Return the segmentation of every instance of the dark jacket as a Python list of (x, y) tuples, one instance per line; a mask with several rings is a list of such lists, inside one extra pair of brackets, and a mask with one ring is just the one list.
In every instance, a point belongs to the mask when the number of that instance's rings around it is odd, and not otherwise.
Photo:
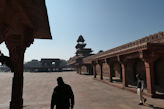
[(70, 86), (66, 84), (61, 84), (63, 85), (58, 85), (58, 86), (54, 88), (54, 91), (52, 95), (51, 104), (51, 109), (54, 109), (54, 105), (56, 105), (56, 109), (69, 109), (70, 105), (72, 108), (74, 105), (74, 95), (72, 90)]

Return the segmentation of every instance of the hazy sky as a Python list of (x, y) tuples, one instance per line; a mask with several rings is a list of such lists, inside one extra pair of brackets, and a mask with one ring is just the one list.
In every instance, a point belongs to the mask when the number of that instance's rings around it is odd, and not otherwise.
[[(104, 51), (131, 41), (162, 31), (164, 31), (164, 0), (46, 0), (47, 7), (50, 24), (53, 40), (40, 40), (36, 39), (32, 45), (26, 50), (25, 57), (25, 61), (29, 61), (33, 59), (48, 58), (55, 58), (68, 59), (75, 55), (75, 51), (76, 51), (75, 47), (77, 39), (80, 34), (83, 35), (86, 41), (87, 45), (86, 47), (94, 49), (93, 50), (95, 54), (100, 50), (104, 50)], [(6, 55), (8, 55), (8, 50), (6, 49), (4, 44), (0, 44), (0, 50)]]

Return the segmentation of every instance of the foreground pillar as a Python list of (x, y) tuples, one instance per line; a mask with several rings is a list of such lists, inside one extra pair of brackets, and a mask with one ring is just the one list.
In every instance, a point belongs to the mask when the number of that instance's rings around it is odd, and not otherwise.
[[(24, 49), (18, 47), (17, 49), (16, 47), (16, 52), (11, 51), (10, 55), (12, 63), (14, 66), (14, 74), (12, 88), (12, 92), (10, 105), (10, 109), (23, 109), (23, 97), (22, 99), (23, 93), (23, 69), (24, 65), (23, 67), (24, 53)], [(16, 58), (15, 59), (15, 55), (20, 56)], [(21, 51), (18, 51), (19, 50)]]
[(10, 109), (23, 109), (23, 97), (22, 99), (23, 93), (23, 75), (21, 75), (19, 76), (14, 74), (12, 88), (12, 92), (10, 105)]
[(10, 61), (11, 65), (10, 67), (12, 72), (14, 72), (13, 80), (12, 85), (12, 91), (11, 96), (10, 109), (23, 109), (23, 97), (22, 99), (23, 93), (23, 75), (24, 63), (23, 65), (24, 61), (24, 56), (25, 48), (23, 42), (24, 40), (18, 38), (18, 39), (14, 37), (19, 37), (17, 36), (13, 37), (15, 38), (11, 38), (6, 41), (7, 48), (9, 49)]
[(154, 96), (155, 94), (155, 92), (154, 83), (155, 85), (154, 80), (154, 65), (153, 61), (148, 61), (146, 62), (145, 60), (144, 64), (145, 62), (146, 77), (147, 83), (147, 91), (149, 95), (150, 93), (150, 96)]

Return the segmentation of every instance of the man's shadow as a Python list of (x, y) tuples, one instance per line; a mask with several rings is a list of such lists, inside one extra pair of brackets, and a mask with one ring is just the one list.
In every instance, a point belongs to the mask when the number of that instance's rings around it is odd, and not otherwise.
[(146, 103), (144, 106), (151, 107), (149, 108), (156, 109), (164, 109), (164, 108), (158, 107), (151, 104)]

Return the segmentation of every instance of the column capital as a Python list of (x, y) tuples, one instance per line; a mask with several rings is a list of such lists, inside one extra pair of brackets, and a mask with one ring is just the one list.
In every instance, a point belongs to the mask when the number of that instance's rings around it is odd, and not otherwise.
[(109, 58), (106, 58), (106, 62), (107, 64), (111, 64), (115, 61), (117, 61), (117, 57), (113, 57)]
[(96, 61), (92, 61), (92, 64), (95, 65), (98, 63)]
[(118, 54), (117, 59), (120, 64), (124, 64), (124, 66), (127, 62), (128, 61), (123, 59), (124, 57), (119, 55)]
[(154, 54), (156, 53), (152, 51), (148, 51), (142, 52), (144, 51), (139, 51), (139, 55), (140, 59), (144, 61), (145, 62), (152, 63), (159, 57)]
[(102, 65), (105, 61), (105, 59), (100, 59), (102, 60), (98, 60), (98, 64)]

